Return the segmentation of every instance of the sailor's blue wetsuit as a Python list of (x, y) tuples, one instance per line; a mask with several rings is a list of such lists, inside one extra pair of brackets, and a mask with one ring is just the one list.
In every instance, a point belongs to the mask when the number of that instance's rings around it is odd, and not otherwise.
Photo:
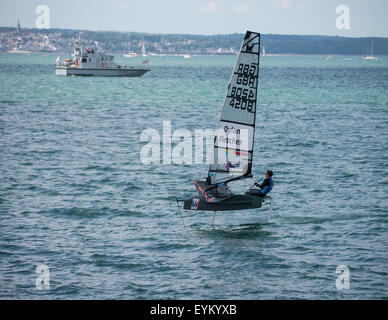
[(272, 178), (266, 178), (263, 182), (262, 184), (257, 184), (256, 187), (257, 185), (260, 189), (252, 189), (249, 191), (245, 193), (248, 195), (252, 195), (261, 197), (265, 197), (272, 189), (274, 185)]
[(272, 189), (274, 185), (274, 183), (271, 177), (270, 178), (266, 178), (261, 185), (259, 185), (261, 193), (266, 196)]

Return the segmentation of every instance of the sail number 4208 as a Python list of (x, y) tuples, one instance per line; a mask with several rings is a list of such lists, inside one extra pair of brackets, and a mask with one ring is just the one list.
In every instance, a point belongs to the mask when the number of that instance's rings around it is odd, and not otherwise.
[(244, 110), (246, 110), (249, 112), (255, 112), (254, 108), (255, 106), (255, 101), (253, 100), (255, 97), (254, 91), (249, 89), (244, 89), (240, 87), (237, 87), (233, 86), (230, 95), (231, 101), (230, 99), (229, 105), (233, 108)]
[(254, 106), (255, 107), (254, 101), (250, 101), (237, 98), (232, 98), (229, 104), (232, 108), (240, 109), (242, 110), (246, 110), (249, 112), (255, 113), (253, 112), (255, 112)]

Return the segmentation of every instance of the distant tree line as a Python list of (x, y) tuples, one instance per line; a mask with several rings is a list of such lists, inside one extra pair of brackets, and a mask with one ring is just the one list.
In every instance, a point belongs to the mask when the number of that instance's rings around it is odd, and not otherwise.
[[(370, 53), (371, 44), (373, 39), (375, 55), (388, 55), (388, 38), (353, 38), (333, 36), (301, 35), (284, 35), (262, 34), (262, 46), (265, 46), (267, 54), (319, 54), (323, 55), (332, 54), (355, 55), (364, 55)], [(209, 35), (173, 34), (156, 34), (131, 32), (131, 51), (135, 51), (140, 52), (141, 45), (145, 42), (148, 52), (169, 53), (209, 53), (220, 48), (225, 49), (232, 49), (238, 51), (240, 47), (243, 35), (235, 33), (231, 34)], [(94, 31), (82, 30), (84, 39), (91, 43), (95, 41), (99, 42), (105, 50), (112, 52), (123, 52), (128, 39), (128, 33), (123, 32), (105, 31)], [(23, 32), (46, 33), (50, 38), (50, 34), (60, 34), (61, 40), (67, 42), (68, 47), (70, 39), (75, 39), (81, 30), (57, 29), (22, 29)], [(14, 32), (15, 28), (0, 27), (0, 32)]]

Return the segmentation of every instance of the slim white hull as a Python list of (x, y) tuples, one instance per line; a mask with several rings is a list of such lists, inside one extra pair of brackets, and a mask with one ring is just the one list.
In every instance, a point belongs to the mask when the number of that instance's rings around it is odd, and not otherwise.
[(378, 58), (374, 56), (364, 56), (363, 59), (366, 60), (376, 60), (374, 61), (378, 60)]
[(123, 54), (124, 57), (129, 58), (134, 58), (138, 56), (137, 53), (126, 53), (128, 54)]
[(79, 68), (60, 66), (56, 66), (56, 75), (69, 76), (73, 75), (76, 76), (96, 76), (119, 77), (139, 77), (143, 75), (147, 72), (152, 69), (146, 68), (119, 68), (111, 69), (105, 68), (107, 69), (87, 68)]

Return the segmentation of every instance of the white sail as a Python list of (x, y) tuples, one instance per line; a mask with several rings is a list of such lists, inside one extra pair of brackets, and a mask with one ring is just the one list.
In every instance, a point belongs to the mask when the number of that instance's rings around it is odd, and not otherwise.
[(213, 163), (209, 165), (208, 181), (211, 185), (238, 179), (244, 177), (251, 176), (253, 150), (256, 114), (256, 106), (258, 79), (260, 48), (260, 34), (247, 31), (231, 77), (218, 126), (217, 132), (214, 140)]
[(142, 56), (148, 56), (148, 54), (146, 52), (145, 44), (143, 41), (142, 50)]

